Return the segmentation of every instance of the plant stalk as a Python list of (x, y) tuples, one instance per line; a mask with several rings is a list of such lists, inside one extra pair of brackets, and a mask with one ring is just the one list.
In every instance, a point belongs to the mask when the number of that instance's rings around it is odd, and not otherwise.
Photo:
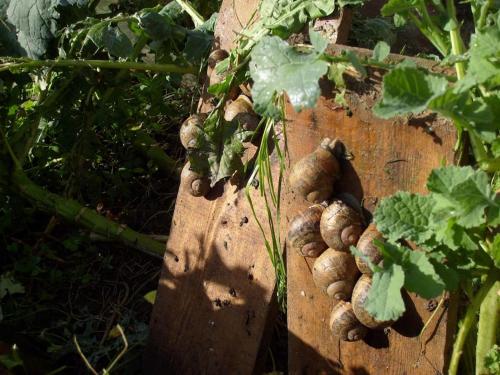
[(493, 287), (498, 279), (499, 275), (497, 270), (493, 269), (488, 274), (483, 284), (472, 300), (468, 307), (456, 337), (451, 357), (448, 373), (450, 375), (456, 375), (458, 372), (458, 368), (464, 345), (468, 334), (475, 320), (477, 312), (478, 312), (484, 299)]
[(191, 17), (196, 28), (200, 27), (205, 21), (204, 19), (192, 5), (188, 0), (175, 0), (181, 7), (186, 13), (188, 13), (190, 17)]
[(69, 222), (76, 224), (102, 236), (118, 241), (127, 246), (131, 247), (148, 254), (160, 258), (165, 254), (165, 245), (127, 227), (110, 220), (99, 214), (94, 210), (83, 206), (76, 201), (64, 198), (48, 191), (39, 186), (29, 179), (22, 169), (18, 168), (14, 168), (10, 177), (11, 187), (16, 190), (23, 197), (31, 202), (38, 208), (51, 214), (59, 216)]
[(190, 66), (185, 67), (172, 64), (161, 64), (124, 61), (92, 60), (75, 60), (71, 59), (59, 60), (36, 60), (26, 59), (9, 59), (9, 61), (0, 65), (0, 72), (10, 70), (25, 69), (27, 68), (32, 69), (46, 67), (68, 67), (72, 68), (76, 67), (89, 68), (131, 70), (149, 71), (165, 73), (175, 73), (186, 74), (186, 73), (197, 74), (197, 68)]
[(480, 308), (476, 349), (476, 375), (486, 375), (490, 373), (486, 368), (484, 362), (485, 357), (489, 350), (495, 345), (497, 337), (497, 331), (500, 309), (499, 299), (500, 283), (498, 280), (490, 290), (486, 296)]

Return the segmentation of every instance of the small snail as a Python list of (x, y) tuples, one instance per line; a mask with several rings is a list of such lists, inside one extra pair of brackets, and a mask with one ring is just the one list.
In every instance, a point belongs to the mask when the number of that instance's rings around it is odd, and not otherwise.
[(337, 160), (336, 156), (339, 152), (342, 143), (337, 139), (332, 141), (330, 138), (324, 138), (317, 149), (312, 153), (299, 160), (292, 168), (289, 177), (290, 187), (298, 194), (303, 197), (308, 201), (314, 203), (320, 203), (330, 198), (334, 191), (334, 184), (340, 175), (340, 166)]
[(220, 49), (214, 49), (210, 54), (208, 58), (208, 62), (207, 75), (210, 77), (217, 63), (225, 59), (229, 56), (229, 54), (226, 50)]
[[(376, 228), (375, 224), (372, 223), (368, 226), (359, 239), (357, 246), (358, 251), (370, 259), (371, 262), (376, 265), (382, 261), (383, 257), (378, 248), (373, 244), (373, 240), (383, 240), (383, 236)], [(357, 256), (355, 258), (358, 269), (364, 274), (372, 275), (373, 273), (366, 261)]]
[(293, 218), (289, 225), (288, 236), (289, 243), (300, 255), (310, 257), (317, 257), (328, 247), (321, 237), (319, 226), (322, 213), (324, 210), (324, 206), (320, 205), (313, 205), (298, 215)]
[(352, 291), (357, 279), (359, 272), (355, 264), (354, 257), (349, 253), (337, 251), (333, 249), (329, 248), (318, 257), (314, 263), (312, 273), (315, 285), (331, 297), (341, 300), (348, 300), (351, 295)]
[(252, 85), (248, 82), (245, 83), (241, 84), (240, 83), (239, 87), (243, 95), (244, 95), (250, 98), (252, 97), (251, 92)]
[(210, 189), (210, 184), (208, 178), (201, 175), (190, 169), (190, 163), (188, 162), (183, 169), (181, 175), (181, 182), (188, 190), (191, 195), (196, 197), (205, 196)]
[(333, 334), (344, 341), (357, 341), (363, 339), (367, 332), (367, 327), (363, 326), (356, 317), (353, 311), (351, 303), (343, 301), (339, 301), (334, 307), (331, 313), (329, 323), (329, 327)]
[(253, 110), (253, 105), (251, 101), (247, 96), (243, 95), (239, 95), (237, 99), (231, 102), (227, 107), (224, 114), (224, 119), (229, 122), (233, 120), (240, 124), (243, 129), (248, 130), (255, 130), (258, 125), (260, 120)]
[(335, 200), (332, 204), (325, 209), (322, 215), (320, 225), (320, 231), (323, 238), (329, 247), (341, 251), (349, 251), (349, 247), (356, 244), (363, 230), (363, 221), (360, 215), (355, 210), (339, 200)]
[(366, 302), (371, 285), (372, 281), (371, 277), (367, 275), (362, 275), (356, 284), (353, 291), (351, 301), (353, 309), (355, 315), (362, 324), (370, 328), (377, 329), (384, 328), (389, 326), (395, 321), (381, 321), (377, 320), (371, 315), (367, 311), (364, 306)]
[(184, 121), (181, 126), (180, 131), (180, 138), (181, 142), (185, 149), (195, 148), (197, 143), (197, 139), (203, 126), (204, 121), (206, 118), (206, 114), (193, 114)]

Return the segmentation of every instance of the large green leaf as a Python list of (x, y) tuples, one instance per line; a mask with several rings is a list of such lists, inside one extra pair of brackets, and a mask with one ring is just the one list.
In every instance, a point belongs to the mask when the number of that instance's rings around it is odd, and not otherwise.
[(417, 114), (427, 109), (428, 105), (432, 100), (445, 92), (448, 83), (445, 78), (432, 75), (410, 66), (404, 65), (400, 65), (384, 76), (383, 83), (383, 87), (382, 100), (375, 106), (373, 110), (376, 115), (381, 118), (390, 118), (399, 115), (403, 115), (412, 113)]
[(276, 94), (286, 92), (295, 110), (299, 111), (307, 107), (314, 107), (320, 94), (319, 79), (327, 72), (328, 64), (320, 59), (319, 54), (315, 53), (306, 54), (298, 52), (286, 42), (277, 37), (264, 37), (254, 48), (251, 54), (250, 73), (254, 83), (252, 90), (255, 111), (262, 115), (276, 115), (277, 111), (273, 102)]
[(414, 241), (419, 244), (425, 244), (431, 239), (433, 232), (429, 224), (429, 219), (435, 203), (430, 196), (424, 196), (413, 194), (406, 192), (398, 192), (392, 196), (383, 199), (374, 214), (374, 221), (379, 229), (386, 237), (390, 241), (394, 242), (400, 239), (408, 239)]
[(451, 166), (433, 170), (428, 180), (427, 185), (428, 189), (433, 192), (435, 204), (432, 215), (433, 220), (437, 225), (441, 224), (443, 219), (455, 218), (457, 224), (467, 228), (478, 227), (486, 222), (486, 215), (485, 210), (487, 207), (498, 208), (500, 203), (491, 190), (488, 177), (486, 173), (479, 170), (475, 170), (471, 167), (462, 167)]
[(396, 320), (402, 316), (405, 310), (405, 305), (401, 293), (401, 289), (404, 285), (405, 275), (403, 269), (400, 265), (394, 263), (380, 271), (373, 274), (372, 285), (366, 301), (366, 310), (377, 319), (383, 321), (392, 320)]

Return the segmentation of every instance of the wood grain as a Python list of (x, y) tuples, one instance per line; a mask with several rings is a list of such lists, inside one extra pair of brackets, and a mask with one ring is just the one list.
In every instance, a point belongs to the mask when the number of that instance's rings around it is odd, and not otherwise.
[[(405, 120), (384, 121), (376, 118), (371, 114), (371, 108), (379, 97), (381, 74), (373, 71), (368, 78), (362, 82), (351, 80), (349, 87), (352, 91), (347, 96), (350, 107), (348, 111), (335, 104), (332, 98), (332, 88), (327, 84), (323, 84), (323, 94), (314, 110), (307, 110), (297, 114), (289, 105), (287, 111), (287, 130), (289, 165), (313, 151), (324, 137), (341, 138), (353, 159), (342, 161), (343, 177), (337, 185), (338, 194), (349, 193), (361, 201), (369, 216), (381, 198), (402, 190), (425, 193), (425, 183), (429, 172), (443, 162), (452, 162), (455, 133), (451, 123), (431, 115)], [(289, 374), (442, 374), (446, 365), (446, 356), (451, 328), (447, 327), (448, 314), (444, 303), (420, 341), (418, 335), (423, 325), (430, 318), (429, 302), (412, 295), (406, 295), (407, 313), (393, 327), (385, 331), (371, 331), (363, 341), (353, 343), (341, 342), (330, 334), (327, 324), (334, 302), (313, 285), (311, 272), (313, 259), (306, 259), (287, 248), (288, 289)], [(288, 189), (284, 196), (284, 206), (287, 222), (309, 204)], [(330, 48), (331, 53), (337, 53), (345, 47)]]
[[(259, 230), (241, 187), (229, 183), (217, 185), (207, 198), (194, 198), (181, 186), (178, 195), (167, 249), (169, 256), (165, 256), (155, 304), (150, 324), (151, 334), (145, 357), (145, 374), (248, 374), (253, 371), (275, 288), (275, 275)], [(245, 24), (256, 7), (259, 0), (225, 0), (222, 6), (216, 30), (216, 45), (226, 49), (230, 48), (237, 31), (241, 29), (240, 23)], [(254, 190), (253, 197), (257, 214), (262, 218), (266, 217), (262, 202)]]

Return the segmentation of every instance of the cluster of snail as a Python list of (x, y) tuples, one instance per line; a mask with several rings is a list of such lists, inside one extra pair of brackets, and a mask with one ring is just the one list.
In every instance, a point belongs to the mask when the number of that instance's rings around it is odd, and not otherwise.
[(382, 255), (373, 243), (375, 239), (382, 240), (382, 235), (377, 230), (374, 224), (369, 224), (366, 230), (362, 212), (335, 198), (329, 205), (325, 202), (330, 199), (334, 192), (334, 183), (340, 178), (341, 170), (338, 159), (342, 151), (341, 141), (325, 138), (316, 150), (299, 161), (292, 167), (289, 178), (290, 189), (313, 205), (292, 219), (289, 225), (288, 242), (301, 256), (316, 258), (313, 267), (312, 274), (315, 285), (336, 301), (330, 316), (329, 327), (334, 335), (345, 341), (356, 341), (362, 339), (369, 329), (378, 329), (390, 326), (394, 321), (378, 321), (364, 307), (371, 285), (372, 272), (369, 266), (362, 258), (353, 256), (350, 252), (350, 246), (355, 245), (362, 254), (374, 264), (378, 264), (382, 259)]
[[(257, 129), (260, 119), (258, 115), (253, 111), (253, 106), (249, 86), (246, 84), (232, 89), (228, 96), (229, 99), (224, 111), (224, 120), (228, 122), (234, 121), (240, 125), (242, 129), (252, 131)], [(183, 146), (187, 151), (197, 149), (197, 142), (207, 116), (205, 113), (198, 113), (192, 115), (185, 120), (181, 126), (180, 131), (180, 139)], [(182, 172), (181, 180), (190, 194), (196, 197), (206, 196), (210, 189), (210, 183), (208, 178), (192, 170), (188, 161)], [(217, 64), (229, 56), (227, 51), (220, 49), (216, 49), (209, 55), (207, 71), (209, 86), (222, 82), (225, 78), (225, 74), (218, 74), (215, 68)]]

